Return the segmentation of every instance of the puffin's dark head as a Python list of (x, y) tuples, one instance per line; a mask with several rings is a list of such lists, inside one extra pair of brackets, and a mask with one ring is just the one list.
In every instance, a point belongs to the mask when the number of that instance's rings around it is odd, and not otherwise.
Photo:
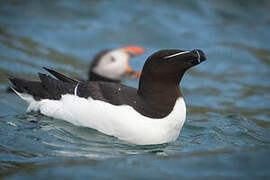
[(144, 69), (148, 71), (148, 73), (164, 76), (166, 75), (164, 74), (183, 74), (185, 71), (194, 66), (197, 65), (206, 60), (205, 54), (204, 54), (202, 50), (197, 50), (199, 49), (187, 51), (174, 49), (170, 49), (168, 50), (162, 50), (155, 53), (150, 56), (147, 60), (144, 66)]

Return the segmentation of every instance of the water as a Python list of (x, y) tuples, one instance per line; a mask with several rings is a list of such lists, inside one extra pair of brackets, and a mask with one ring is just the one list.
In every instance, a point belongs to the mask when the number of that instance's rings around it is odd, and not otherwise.
[[(0, 4), (0, 179), (38, 179), (59, 178), (80, 179), (89, 177), (127, 179), (127, 178), (184, 179), (269, 179), (270, 145), (270, 28), (269, 1), (215, 0), (197, 1), (193, 0), (171, 1), (152, 0), (146, 1), (139, 0), (129, 1), (83, 0), (77, 1), (65, 0), (45, 1), (37, 0), (33, 1), (3, 0)], [(182, 81), (182, 85), (188, 110), (186, 122), (177, 141), (169, 144), (153, 146), (136, 146), (102, 134), (89, 128), (78, 127), (63, 121), (46, 117), (36, 113), (25, 113), (26, 104), (15, 95), (5, 93), (7, 82), (5, 74), (12, 74), (34, 80), (38, 72), (42, 71), (42, 66), (51, 67), (73, 77), (86, 77), (88, 64), (95, 53), (105, 48), (117, 48), (126, 45), (137, 45), (145, 48), (147, 53), (132, 60), (131, 64), (134, 69), (140, 70), (147, 56), (160, 49), (169, 48), (191, 49), (200, 48), (206, 52), (208, 60), (187, 73)], [(136, 87), (139, 82), (135, 80), (129, 80), (124, 83)]]

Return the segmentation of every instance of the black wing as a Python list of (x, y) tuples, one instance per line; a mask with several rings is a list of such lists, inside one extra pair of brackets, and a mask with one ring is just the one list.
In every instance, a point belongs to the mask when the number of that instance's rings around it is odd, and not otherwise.
[(11, 83), (12, 88), (20, 93), (26, 93), (32, 95), (34, 99), (39, 100), (44, 99), (48, 99), (57, 100), (61, 99), (61, 96), (65, 94), (71, 94), (76, 95), (80, 97), (87, 98), (91, 97), (96, 100), (101, 100), (116, 105), (124, 105), (122, 104), (134, 106), (134, 104), (139, 103), (140, 100), (137, 99), (137, 89), (117, 83), (94, 81), (96, 82), (89, 82), (87, 81), (79, 82), (59, 73), (49, 69), (45, 69), (57, 76), (62, 78), (59, 80), (55, 79), (48, 75), (39, 73), (40, 81), (30, 81), (18, 78), (10, 77), (9, 79)]
[(40, 81), (30, 81), (18, 78), (9, 78), (9, 80), (13, 89), (20, 93), (26, 93), (32, 95), (36, 100), (45, 99), (50, 99), (57, 100), (61, 98), (61, 95), (66, 94), (73, 94), (76, 86), (77, 85), (57, 80), (48, 75), (39, 73), (39, 75)]

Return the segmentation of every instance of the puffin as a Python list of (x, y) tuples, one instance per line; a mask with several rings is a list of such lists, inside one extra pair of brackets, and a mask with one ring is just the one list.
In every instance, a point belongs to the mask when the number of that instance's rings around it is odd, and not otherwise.
[(126, 142), (138, 145), (152, 145), (168, 143), (176, 141), (179, 135), (186, 118), (186, 107), (180, 83), (186, 71), (206, 60), (206, 57), (203, 51), (198, 49), (192, 50), (166, 49), (155, 52), (147, 58), (144, 64), (138, 87), (136, 88), (113, 82), (97, 81), (79, 81), (63, 75), (60, 79), (56, 79), (49, 75), (41, 73), (38, 74), (40, 81), (34, 81), (13, 77), (9, 77), (10, 86), (15, 92), (15, 93), (29, 104), (27, 111), (38, 111), (43, 115), (63, 120), (78, 126), (89, 127), (107, 135), (115, 137)]
[(108, 49), (102, 51), (95, 55), (91, 63), (90, 63), (88, 75), (88, 81), (101, 81), (114, 82), (119, 83), (128, 78), (139, 78), (139, 77), (141, 73), (142, 72), (133, 70), (129, 65), (129, 59), (135, 56), (141, 55), (141, 54), (145, 53), (145, 51), (142, 47), (134, 46), (127, 46), (117, 49), (110, 50)]

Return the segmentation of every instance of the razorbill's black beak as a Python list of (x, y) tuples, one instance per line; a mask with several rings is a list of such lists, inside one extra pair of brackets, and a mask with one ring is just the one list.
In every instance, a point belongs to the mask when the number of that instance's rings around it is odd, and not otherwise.
[(206, 58), (206, 57), (203, 51), (199, 49), (194, 50), (192, 51), (195, 55), (197, 59), (198, 64), (199, 64), (207, 59)]
[(196, 50), (186, 51), (182, 51), (169, 55), (163, 58), (170, 60), (171, 59), (175, 59), (175, 60), (177, 59), (192, 63), (194, 65), (200, 64), (202, 62), (206, 60), (206, 57), (202, 50), (198, 49), (194, 49)]

